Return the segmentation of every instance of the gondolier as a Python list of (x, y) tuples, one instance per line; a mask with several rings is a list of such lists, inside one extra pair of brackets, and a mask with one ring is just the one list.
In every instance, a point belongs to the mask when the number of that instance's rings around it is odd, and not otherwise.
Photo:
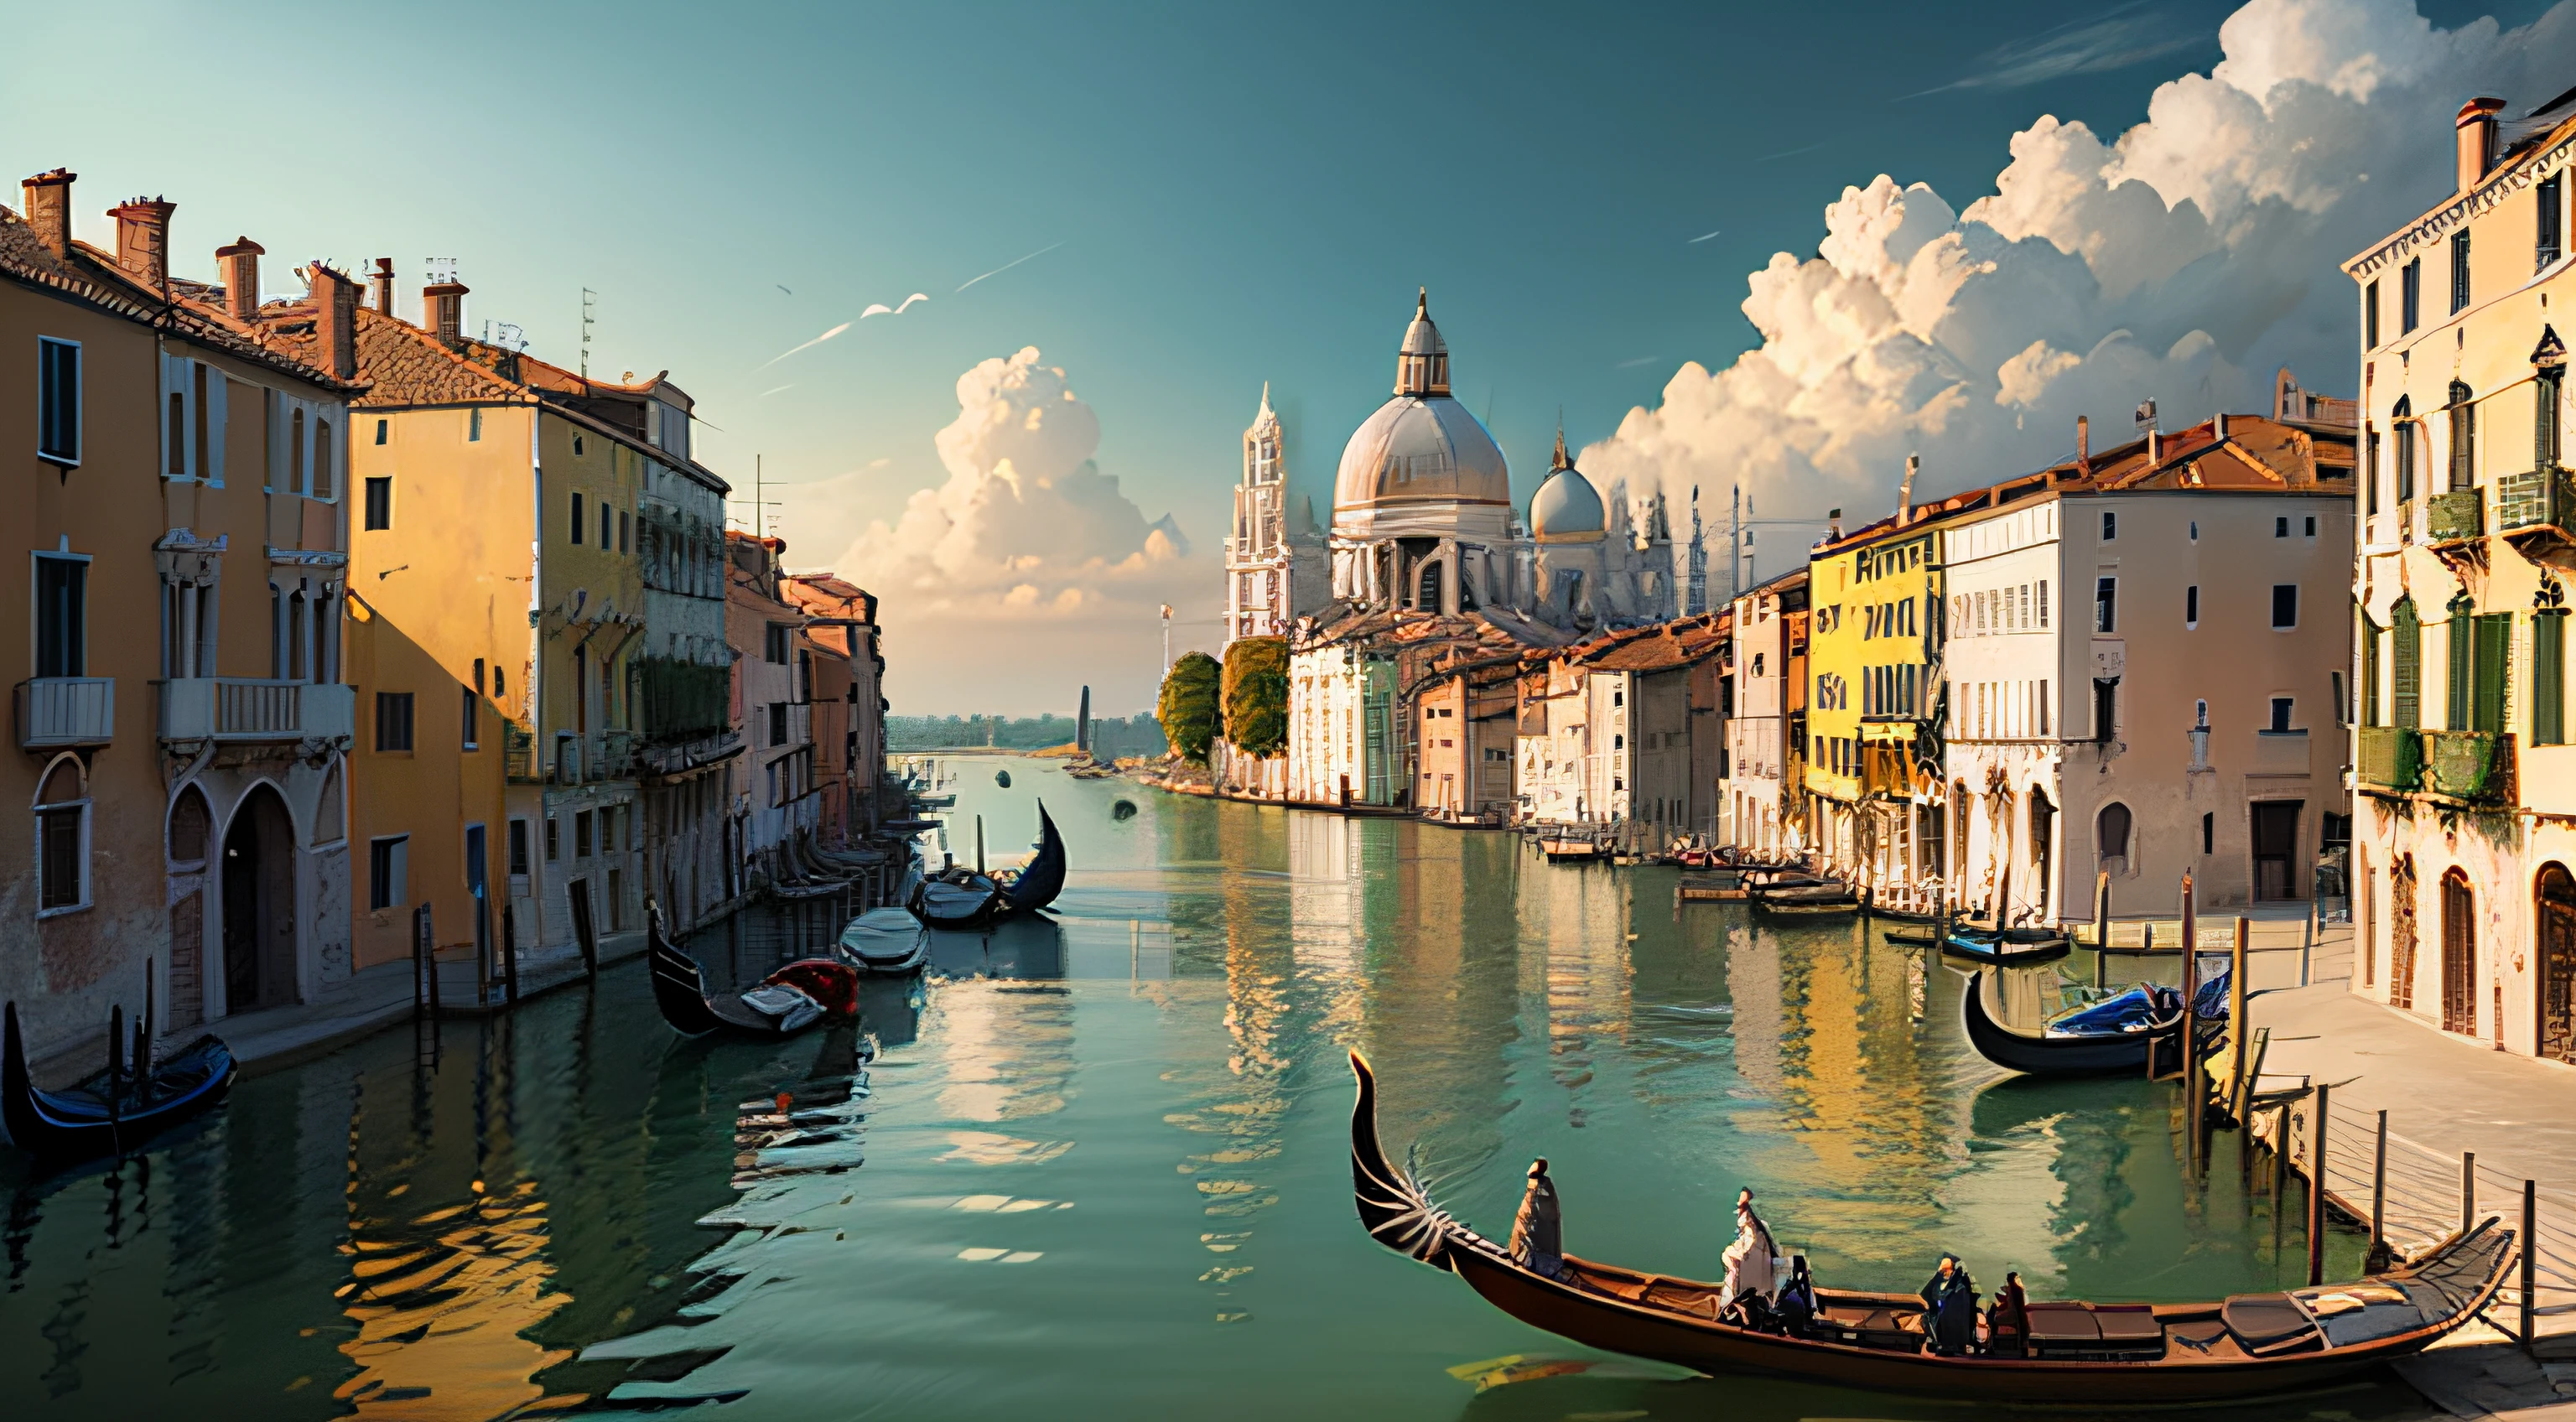
[(1561, 1207), (1552, 1181), (1547, 1173), (1548, 1162), (1543, 1157), (1534, 1160), (1528, 1171), (1524, 1198), (1515, 1220), (1509, 1248), (1515, 1261), (1541, 1275), (1554, 1279), (1562, 1273)]
[(1748, 1292), (1761, 1296), (1767, 1304), (1776, 1287), (1775, 1260), (1776, 1249), (1769, 1230), (1754, 1208), (1752, 1190), (1742, 1187), (1735, 1209), (1737, 1231), (1735, 1240), (1724, 1253), (1726, 1302), (1737, 1303)]

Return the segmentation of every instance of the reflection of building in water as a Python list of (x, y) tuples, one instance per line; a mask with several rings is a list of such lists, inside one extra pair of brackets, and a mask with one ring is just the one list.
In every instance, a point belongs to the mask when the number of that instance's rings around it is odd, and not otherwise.
[(1356, 917), (1361, 888), (1353, 872), (1352, 844), (1359, 828), (1358, 822), (1324, 814), (1291, 814), (1287, 816), (1290, 884), (1290, 916), (1297, 959), (1301, 969), (1343, 975), (1357, 968)]
[(1607, 1041), (1615, 1044), (1623, 1035), (1631, 1010), (1627, 926), (1630, 915), (1628, 880), (1588, 869), (1570, 872), (1559, 870), (1518, 876), (1521, 936), (1544, 945), (1543, 950), (1524, 959), (1520, 969), (1525, 980), (1534, 967), (1544, 973), (1544, 983), (1522, 983), (1525, 994), (1535, 987), (1543, 994), (1549, 1073), (1565, 1091), (1569, 1124), (1583, 1125), (1583, 1089), (1592, 1080), (1595, 1051)]
[(935, 1049), (944, 1076), (937, 1100), (942, 1113), (955, 1121), (1010, 1122), (1052, 1114), (1065, 1108), (1065, 1088), (1073, 1066), (1073, 1006), (1067, 989), (1060, 986), (969, 978), (945, 983), (931, 999), (925, 1014), (931, 1021), (923, 1039)]

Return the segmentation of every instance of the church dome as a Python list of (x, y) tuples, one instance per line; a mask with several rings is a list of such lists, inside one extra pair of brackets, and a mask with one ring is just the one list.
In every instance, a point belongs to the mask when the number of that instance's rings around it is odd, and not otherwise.
[(1596, 541), (1606, 536), (1606, 506), (1589, 478), (1572, 465), (1559, 430), (1551, 473), (1532, 500), (1529, 520), (1532, 536), (1540, 543)]
[[(1468, 410), (1450, 397), (1446, 345), (1428, 314), (1425, 291), (1400, 346), (1396, 394), (1357, 429), (1345, 447), (1337, 473), (1334, 500), (1335, 529), (1357, 537), (1381, 533), (1438, 535), (1451, 530), (1432, 526), (1441, 520), (1498, 534), (1507, 527), (1511, 500), (1507, 464), (1496, 442)], [(1480, 516), (1462, 518), (1473, 507)]]

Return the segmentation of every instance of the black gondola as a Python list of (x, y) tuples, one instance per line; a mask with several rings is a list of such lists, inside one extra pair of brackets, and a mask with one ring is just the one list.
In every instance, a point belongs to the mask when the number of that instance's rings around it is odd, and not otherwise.
[(1966, 935), (1955, 931), (1940, 944), (1943, 954), (1991, 966), (2019, 966), (2048, 962), (2066, 956), (2071, 950), (2071, 942), (2061, 934), (2037, 940), (2019, 940), (2009, 937), (1999, 939)]
[(1003, 901), (1000, 887), (989, 876), (961, 867), (954, 867), (924, 881), (916, 888), (909, 906), (924, 923), (935, 929), (962, 930), (983, 926), (1000, 910)]
[[(1978, 1053), (1994, 1064), (2032, 1075), (2064, 1075), (2144, 1071), (2151, 1049), (2170, 1062), (2183, 1012), (2178, 993), (2142, 987), (2066, 1016), (2039, 1032), (2007, 1026), (1994, 1018), (1985, 1003), (1985, 972), (1972, 973), (1962, 993), (1961, 1015), (1964, 1032)], [(2214, 1048), (2224, 1029), (2204, 1000), (2199, 1011), (2204, 1041)], [(2132, 1026), (2114, 1025), (2134, 994), (2141, 1010)], [(2224, 1003), (2224, 977), (2200, 989), (2204, 999), (2214, 995)]]
[[(32, 1085), (14, 1001), (5, 1007), (5, 1024), (0, 1024), (0, 1118), (17, 1147), (45, 1159), (66, 1160), (120, 1152), (221, 1102), (239, 1071), (227, 1044), (208, 1034), (157, 1067), (140, 1060), (129, 1075), (113, 1051), (111, 1068), (65, 1091), (43, 1091)], [(138, 1035), (148, 1040), (148, 1024)], [(121, 1025), (110, 1034), (121, 1038)]]
[(693, 957), (671, 945), (664, 937), (658, 905), (648, 906), (648, 955), (656, 1003), (671, 1028), (693, 1038), (721, 1031), (756, 1037), (784, 1038), (830, 1018), (846, 1018), (856, 1013), (858, 973), (852, 965), (832, 959), (802, 959), (779, 968), (751, 991), (713, 996), (706, 991), (702, 972)]
[(1040, 840), (1033, 857), (1000, 887), (1007, 911), (1015, 913), (1031, 912), (1050, 905), (1062, 890), (1067, 870), (1067, 854), (1063, 840), (1041, 800), (1038, 805)]

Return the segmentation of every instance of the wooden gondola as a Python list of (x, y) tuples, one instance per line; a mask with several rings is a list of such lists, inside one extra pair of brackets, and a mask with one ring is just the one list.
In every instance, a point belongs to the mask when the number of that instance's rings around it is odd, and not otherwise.
[[(2143, 1074), (2152, 1050), (2166, 1061), (2179, 1063), (2173, 1046), (2186, 1008), (2149, 1021), (2137, 1030), (2092, 1033), (2053, 1029), (2037, 1031), (2012, 1027), (1995, 1020), (1986, 1003), (1986, 973), (1972, 973), (1962, 992), (1961, 1013), (1963, 1031), (1978, 1054), (1998, 1066), (2032, 1075)], [(2225, 1027), (2203, 1019), (2203, 1040), (2214, 1046)]]
[(1549, 863), (1576, 863), (1597, 861), (1609, 857), (1609, 846), (1605, 841), (1559, 835), (1540, 838), (1539, 847)]
[(222, 1102), (239, 1071), (227, 1044), (208, 1034), (162, 1063), (150, 1063), (145, 1045), (151, 1037), (148, 1011), (136, 1033), (137, 1055), (129, 1072), (121, 1051), (124, 1036), (121, 1012), (111, 1030), (111, 1060), (108, 1069), (69, 1089), (49, 1092), (33, 1086), (14, 1002), (0, 1009), (0, 1122), (17, 1148), (48, 1161), (66, 1161), (121, 1152)]
[(1015, 913), (1033, 912), (1051, 904), (1061, 891), (1067, 874), (1067, 854), (1064, 842), (1041, 800), (1038, 805), (1040, 837), (1035, 853), (1027, 863), (1000, 882), (1005, 911)]
[(2062, 934), (2036, 940), (2022, 940), (2011, 937), (1993, 938), (1967, 935), (1954, 930), (1940, 945), (1942, 954), (1995, 967), (2033, 965), (2065, 957), (2071, 950), (2071, 942)]
[(719, 1032), (766, 1038), (789, 1037), (829, 1018), (850, 1018), (857, 1010), (858, 969), (835, 959), (801, 959), (781, 967), (749, 991), (733, 994), (708, 994), (698, 963), (664, 938), (658, 905), (647, 906), (648, 956), (656, 1004), (672, 1029), (693, 1038)]
[(903, 908), (887, 907), (870, 911), (851, 920), (840, 937), (836, 952), (863, 974), (904, 977), (922, 968), (928, 953), (928, 929), (919, 919)]
[(988, 922), (1000, 911), (1003, 901), (1000, 887), (991, 877), (960, 866), (926, 879), (917, 887), (910, 907), (929, 927), (946, 930), (970, 930)]
[(1922, 1298), (1909, 1294), (1817, 1289), (1821, 1319), (1802, 1335), (1760, 1331), (1719, 1320), (1721, 1286), (1565, 1257), (1560, 1277), (1543, 1276), (1439, 1208), (1417, 1177), (1389, 1163), (1376, 1130), (1374, 1078), (1364, 1058), (1351, 1054), (1359, 1089), (1352, 1124), (1353, 1193), (1361, 1222), (1378, 1242), (1417, 1261), (1460, 1275), (1486, 1300), (1517, 1320), (1581, 1344), (1715, 1374), (1759, 1373), (1904, 1394), (2000, 1403), (2137, 1405), (2235, 1399), (2316, 1389), (2424, 1348), (2465, 1322), (2497, 1294), (2517, 1260), (2516, 1235), (2493, 1220), (2454, 1234), (2409, 1266), (2347, 1285), (2232, 1297), (2210, 1303), (2109, 1305), (2033, 1302), (2028, 1356), (1948, 1355), (1925, 1351)]

